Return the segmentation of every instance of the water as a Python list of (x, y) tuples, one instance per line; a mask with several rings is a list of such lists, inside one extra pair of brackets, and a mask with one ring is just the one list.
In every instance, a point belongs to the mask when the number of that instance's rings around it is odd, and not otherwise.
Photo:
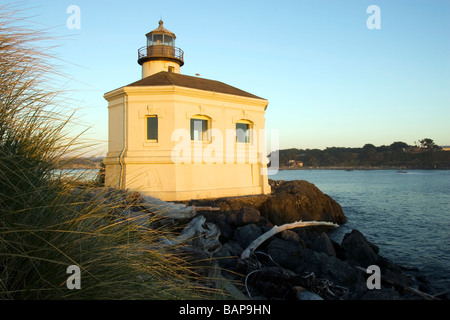
[(416, 267), (425, 274), (432, 284), (441, 290), (450, 290), (450, 171), (440, 170), (409, 170), (405, 173), (394, 170), (356, 170), (352, 171), (338, 170), (284, 170), (268, 177), (275, 180), (305, 180), (314, 184), (323, 192), (329, 195), (341, 205), (347, 218), (347, 222), (331, 234), (334, 240), (340, 242), (344, 234), (354, 229), (360, 230), (366, 237), (370, 241), (379, 247), (381, 255), (405, 267)]
[(95, 180), (96, 179), (98, 174), (99, 174), (99, 169), (86, 169), (82, 168), (78, 169), (77, 168), (73, 169), (61, 169), (53, 171), (54, 176), (57, 177), (61, 177), (68, 176), (66, 177), (76, 178), (82, 181), (86, 181), (86, 182)]

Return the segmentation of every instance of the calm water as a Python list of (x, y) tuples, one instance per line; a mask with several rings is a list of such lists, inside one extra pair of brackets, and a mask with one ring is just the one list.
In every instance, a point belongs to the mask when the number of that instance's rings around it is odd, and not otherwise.
[(305, 180), (314, 184), (323, 192), (329, 195), (341, 205), (348, 221), (331, 235), (336, 241), (340, 242), (344, 234), (354, 228), (359, 230), (373, 243), (379, 246), (381, 255), (405, 267), (418, 267), (435, 286), (442, 290), (450, 290), (450, 171), (438, 170), (414, 170), (401, 173), (395, 170), (356, 170), (352, 171), (338, 170), (285, 170), (268, 177), (275, 180)]

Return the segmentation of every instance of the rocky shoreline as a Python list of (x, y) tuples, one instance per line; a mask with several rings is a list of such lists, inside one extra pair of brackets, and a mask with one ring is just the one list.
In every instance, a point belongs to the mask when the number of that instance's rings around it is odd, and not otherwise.
[[(213, 279), (213, 286), (226, 288), (233, 299), (276, 300), (408, 300), (415, 299), (448, 300), (450, 296), (448, 292), (439, 294), (417, 269), (407, 269), (382, 256), (377, 246), (369, 242), (362, 233), (355, 229), (345, 235), (340, 244), (334, 241), (327, 235), (332, 228), (324, 226), (297, 228), (282, 231), (269, 238), (254, 251), (248, 259), (242, 259), (241, 254), (251, 242), (274, 227), (297, 221), (326, 221), (341, 225), (347, 221), (340, 205), (327, 195), (322, 193), (315, 185), (303, 180), (291, 181), (279, 181), (269, 180), (273, 192), (269, 195), (263, 195), (213, 199), (195, 200), (173, 203), (189, 210), (189, 218), (173, 219), (171, 223), (184, 227), (183, 232), (190, 234), (190, 239), (184, 238), (185, 247), (194, 261), (199, 261), (208, 278)], [(131, 209), (137, 214), (144, 209), (150, 214), (153, 208), (146, 204), (146, 197), (137, 196)], [(368, 271), (368, 266), (377, 266), (380, 272), (379, 288), (369, 288), (371, 282), (376, 283), (373, 272)]]

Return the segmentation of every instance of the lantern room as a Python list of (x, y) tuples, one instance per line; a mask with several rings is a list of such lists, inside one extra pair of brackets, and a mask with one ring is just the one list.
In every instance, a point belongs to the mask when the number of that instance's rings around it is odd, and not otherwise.
[(156, 73), (163, 71), (169, 72), (180, 73), (180, 68), (184, 63), (184, 52), (179, 48), (175, 47), (175, 41), (176, 37), (174, 33), (164, 28), (162, 19), (161, 21), (160, 19), (158, 28), (146, 34), (147, 41), (147, 45), (138, 50), (138, 62), (142, 67), (142, 79)]

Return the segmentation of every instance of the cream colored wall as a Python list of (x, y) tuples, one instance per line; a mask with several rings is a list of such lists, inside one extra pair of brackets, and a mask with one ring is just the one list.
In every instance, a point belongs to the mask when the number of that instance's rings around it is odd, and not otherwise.
[[(264, 112), (267, 105), (267, 100), (249, 98), (173, 86), (162, 87), (126, 87), (104, 94), (109, 103), (110, 120), (110, 147), (106, 160), (106, 184), (117, 187), (120, 179), (124, 188), (135, 189), (166, 201), (270, 193), (267, 177), (260, 174), (260, 170), (266, 166), (261, 163), (259, 139), (264, 138), (259, 136), (259, 129), (264, 129)], [(172, 158), (172, 151), (180, 144), (178, 140), (172, 141), (172, 135), (176, 129), (185, 128), (188, 135), (190, 131), (190, 119), (196, 115), (204, 115), (210, 118), (211, 128), (223, 134), (223, 141), (213, 142), (189, 142), (191, 157), (187, 163), (175, 164), (176, 158)], [(227, 147), (226, 133), (227, 128), (234, 133), (236, 122), (243, 119), (250, 121), (255, 131), (255, 138), (252, 144), (239, 144), (232, 140)], [(158, 115), (158, 142), (146, 141), (146, 119), (148, 115)], [(221, 146), (224, 153), (213, 162), (195, 157), (196, 151), (206, 152), (214, 146)], [(253, 157), (245, 157), (244, 162), (239, 162), (236, 157), (228, 157), (227, 148), (234, 154), (239, 147), (247, 154), (252, 150)], [(126, 132), (126, 149), (120, 162), (119, 157), (123, 147), (123, 132)], [(124, 123), (123, 112), (125, 104), (125, 129), (119, 123)]]
[(142, 68), (142, 78), (144, 78), (156, 73), (163, 71), (168, 72), (169, 67), (173, 67), (174, 69), (173, 73), (180, 73), (180, 65), (177, 63), (172, 61), (160, 60), (154, 60), (150, 61), (147, 61), (143, 63)]

